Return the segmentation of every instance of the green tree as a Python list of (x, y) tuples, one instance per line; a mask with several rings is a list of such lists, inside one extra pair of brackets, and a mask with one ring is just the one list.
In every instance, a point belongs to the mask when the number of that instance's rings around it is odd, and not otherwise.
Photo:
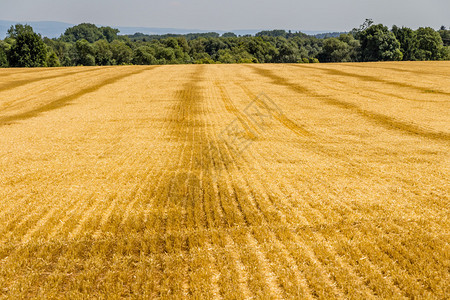
[(372, 26), (374, 22), (373, 21), (372, 19), (365, 19), (365, 22), (358, 28), (353, 28), (351, 32), (351, 33), (355, 38), (359, 40), (360, 38), (360, 34), (364, 31)]
[(355, 39), (353, 35), (349, 33), (347, 34), (341, 34), (339, 38), (339, 40), (340, 40), (346, 43), (350, 46), (349, 56), (349, 60), (347, 61), (355, 62), (360, 61), (360, 41)]
[(93, 44), (94, 55), (96, 64), (105, 66), (106, 65), (112, 65), (113, 63), (113, 54), (110, 48), (110, 47), (109, 43), (105, 40), (99, 40)]
[(351, 34), (348, 38), (347, 36), (340, 38), (330, 38), (325, 40), (322, 51), (319, 55), (319, 60), (323, 62), (350, 62), (355, 61), (357, 56), (356, 51), (356, 47), (358, 47), (358, 43), (354, 40)]
[(214, 64), (215, 62), (210, 56), (210, 55), (204, 52), (200, 53), (195, 53), (193, 59), (194, 57), (194, 64)]
[(30, 25), (26, 24), (25, 25), (21, 24), (17, 24), (15, 25), (10, 27), (7, 32), (7, 36), (14, 39), (17, 39), (18, 36), (26, 32), (34, 32), (32, 27)]
[(204, 38), (198, 38), (200, 39), (190, 40), (189, 43), (189, 49), (190, 47), (189, 54), (193, 58), (196, 54), (205, 53), (205, 50), (206, 52), (205, 45), (206, 39)]
[(237, 61), (233, 54), (232, 54), (230, 49), (220, 49), (218, 52), (218, 61), (222, 63), (230, 64), (233, 63), (237, 63)]
[(400, 28), (394, 25), (392, 31), (396, 37), (400, 44), (400, 49), (403, 55), (403, 60), (408, 61), (412, 60), (416, 60), (416, 56), (418, 44), (416, 33), (412, 29), (405, 27)]
[(191, 50), (185, 38), (181, 37), (176, 38), (170, 37), (170, 38), (163, 40), (159, 43), (155, 44), (156, 55), (155, 53), (156, 58), (161, 60), (164, 63), (188, 63), (192, 61), (192, 60), (188, 53)]
[(72, 42), (76, 42), (83, 39), (91, 43), (105, 38), (101, 29), (96, 26), (96, 25), (88, 23), (83, 23), (67, 29), (66, 30), (63, 36), (64, 41)]
[(154, 55), (156, 59), (157, 59), (159, 64), (172, 64), (177, 62), (175, 52), (172, 48), (160, 46), (159, 45), (154, 48)]
[(170, 37), (169, 38), (162, 40), (161, 43), (162, 44), (166, 47), (168, 47), (174, 49), (178, 48), (179, 47), (177, 38)]
[(232, 54), (234, 57), (237, 63), (258, 63), (258, 59), (252, 55), (243, 47), (236, 46), (231, 49)]
[(443, 42), (441, 37), (439, 33), (432, 28), (428, 27), (421, 27), (416, 31), (417, 39), (417, 58), (421, 60), (435, 60), (444, 59), (443, 54), (444, 49), (443, 48)]
[(110, 47), (114, 64), (121, 65), (126, 64), (130, 64), (133, 58), (133, 52), (131, 48), (124, 42), (118, 40), (114, 40), (110, 45)]
[(82, 40), (78, 40), (74, 45), (71, 50), (72, 61), (74, 65), (93, 66), (94, 66), (96, 62), (95, 59), (95, 51), (93, 46), (87, 41), (83, 39)]
[(60, 65), (60, 61), (58, 57), (54, 51), (52, 49), (49, 53), (49, 55), (47, 57), (46, 65), (49, 67), (59, 67)]
[(440, 36), (441, 34), (441, 39), (442, 39), (444, 46), (450, 46), (450, 29), (448, 29), (444, 26), (441, 26), (440, 30), (439, 31)]
[(100, 29), (104, 38), (110, 43), (115, 40), (118, 39), (118, 33), (121, 32), (117, 29), (116, 29), (109, 27), (101, 27)]
[(227, 32), (223, 34), (222, 35), (223, 38), (237, 37), (235, 33), (231, 32)]
[(47, 52), (46, 46), (43, 41), (40, 35), (35, 33), (31, 30), (25, 30), (23, 31), (19, 31), (10, 36), (15, 36), (15, 41), (11, 48), (8, 52), (9, 65), (13, 67), (42, 67), (46, 66)]
[(185, 37), (178, 37), (177, 39), (177, 43), (184, 53), (189, 53), (190, 49), (189, 43)]
[(70, 53), (70, 49), (72, 48), (72, 44), (70, 43), (65, 42), (61, 40), (52, 40), (44, 37), (44, 41), (48, 47), (50, 47), (52, 50), (57, 56), (62, 66), (71, 66), (73, 65), (72, 60)]
[(284, 38), (278, 38), (276, 44), (276, 46), (278, 50), (278, 54), (273, 58), (273, 62), (278, 63), (294, 63), (298, 62), (301, 58), (301, 56), (298, 48), (295, 44), (291, 43), (286, 39)]
[(263, 31), (256, 33), (256, 35), (254, 36), (259, 37), (265, 36), (270, 37), (287, 37), (288, 33), (284, 30), (265, 30), (267, 31)]
[(4, 41), (0, 40), (0, 67), (7, 67), (9, 66), (8, 57), (8, 53), (11, 47), (9, 44)]
[(389, 29), (381, 24), (373, 25), (366, 29), (360, 32), (359, 36), (361, 45), (361, 55), (363, 61), (387, 61), (402, 60), (403, 56), (400, 48), (400, 44), (393, 33), (389, 31)]
[(440, 60), (450, 60), (450, 46), (446, 46), (448, 47), (442, 47), (440, 51)]
[(245, 41), (247, 51), (254, 57), (255, 57), (258, 62), (265, 63), (272, 62), (279, 54), (279, 52), (275, 46), (269, 42), (264, 40), (260, 37), (253, 38), (243, 38), (243, 41)]
[(229, 49), (229, 46), (225, 43), (223, 39), (217, 38), (209, 38), (205, 41), (204, 46), (205, 44), (205, 52), (209, 54), (214, 60), (216, 60), (218, 56), (218, 51), (222, 49)]
[(132, 63), (138, 65), (150, 65), (158, 63), (154, 55), (154, 51), (150, 47), (146, 46), (140, 46), (134, 50), (133, 58)]

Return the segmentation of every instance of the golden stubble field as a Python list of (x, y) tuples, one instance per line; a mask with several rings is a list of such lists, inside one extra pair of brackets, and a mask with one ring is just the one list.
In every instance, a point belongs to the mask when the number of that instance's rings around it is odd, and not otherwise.
[(0, 298), (98, 298), (297, 299), (447, 298), (450, 294), (450, 203), (449, 199), (450, 101), (450, 62), (289, 65), (206, 65), (25, 69), (0, 69)]

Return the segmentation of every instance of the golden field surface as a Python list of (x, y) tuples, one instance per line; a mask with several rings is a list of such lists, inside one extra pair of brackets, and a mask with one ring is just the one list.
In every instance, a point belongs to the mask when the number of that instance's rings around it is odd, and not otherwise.
[(0, 69), (0, 298), (64, 298), (281, 299), (336, 299), (413, 298), (444, 299), (450, 297), (450, 203), (449, 199), (450, 105), (450, 62), (259, 65), (207, 65), (88, 67), (43, 69)]

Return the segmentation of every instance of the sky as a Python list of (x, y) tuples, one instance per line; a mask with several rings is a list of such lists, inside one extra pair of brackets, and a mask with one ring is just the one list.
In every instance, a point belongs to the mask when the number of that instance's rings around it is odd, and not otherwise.
[(259, 29), (277, 29), (329, 31), (348, 31), (364, 22), (365, 18), (371, 18), (375, 22), (390, 26), (394, 24), (414, 28), (428, 26), (438, 29), (442, 24), (450, 28), (450, 0), (311, 0), (307, 1), (301, 0), (167, 0), (20, 0), (0, 0), (0, 19), (15, 21), (57, 21), (75, 24), (86, 22), (111, 26), (155, 27), (164, 28), (178, 28), (212, 30)]

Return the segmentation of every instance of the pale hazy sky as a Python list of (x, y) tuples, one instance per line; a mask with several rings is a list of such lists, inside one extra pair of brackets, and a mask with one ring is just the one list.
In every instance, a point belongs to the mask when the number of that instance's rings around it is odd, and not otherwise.
[(248, 29), (263, 29), (324, 30), (347, 31), (359, 25), (367, 18), (371, 18), (377, 23), (382, 23), (389, 26), (394, 24), (416, 28), (422, 26), (429, 26), (437, 28), (441, 25), (450, 26), (450, 0), (308, 0), (280, 0), (274, 1), (262, 0), (182, 0), (69, 0), (0, 0), (0, 19), (18, 21), (59, 21), (77, 24), (82, 22), (86, 22), (114, 26), (128, 26), (161, 27), (215, 30)]

